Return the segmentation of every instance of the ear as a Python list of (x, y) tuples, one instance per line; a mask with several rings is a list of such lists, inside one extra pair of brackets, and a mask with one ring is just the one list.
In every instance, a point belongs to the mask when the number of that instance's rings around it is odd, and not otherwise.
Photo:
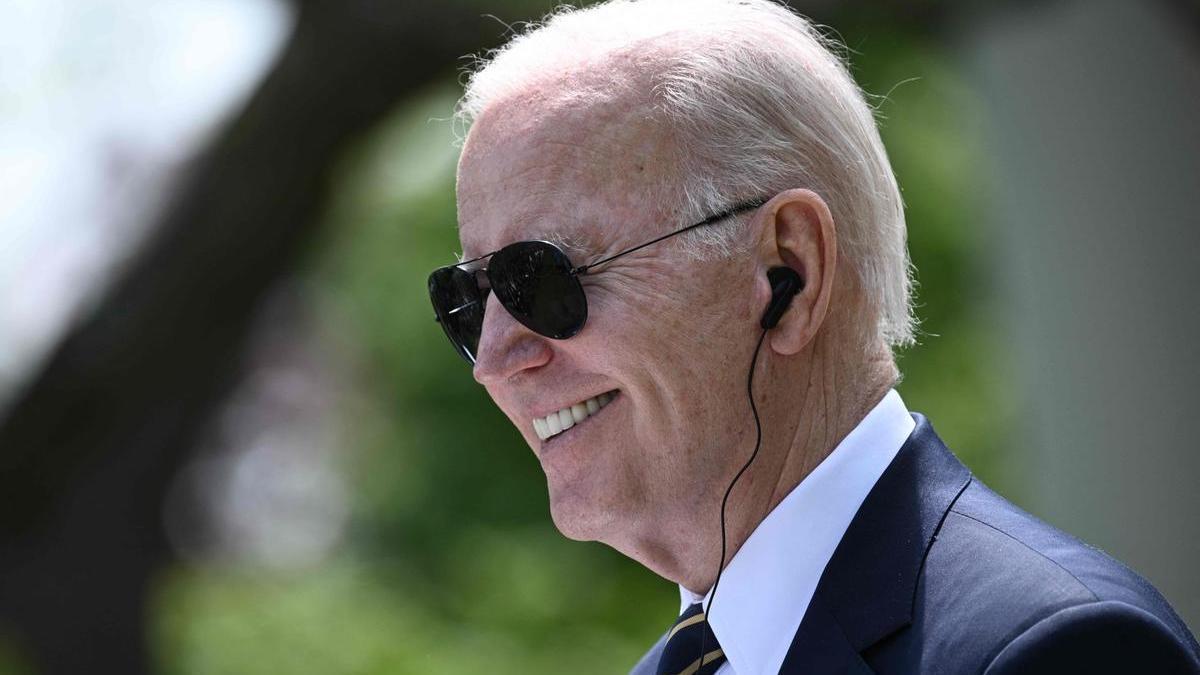
[(837, 257), (836, 229), (828, 206), (820, 196), (810, 190), (792, 189), (780, 193), (770, 200), (760, 212), (765, 221), (759, 229), (761, 234), (759, 250), (760, 278), (755, 284), (761, 299), (760, 307), (765, 309), (772, 293), (767, 278), (767, 269), (784, 264), (799, 273), (804, 282), (803, 290), (795, 296), (776, 327), (768, 335), (771, 348), (779, 354), (790, 355), (798, 353), (811, 342), (825, 320), (832, 296)]

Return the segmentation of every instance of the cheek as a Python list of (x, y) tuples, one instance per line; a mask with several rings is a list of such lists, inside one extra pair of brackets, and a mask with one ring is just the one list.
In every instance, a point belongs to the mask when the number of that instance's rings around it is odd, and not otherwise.
[(682, 263), (674, 265), (654, 260), (638, 259), (605, 271), (603, 278), (597, 279), (594, 288), (588, 288), (589, 305), (595, 305), (597, 320), (616, 323), (606, 329), (625, 334), (630, 341), (637, 344), (656, 341), (665, 343), (664, 336), (677, 337), (704, 332), (704, 325), (695, 321), (698, 309), (702, 314), (712, 298), (703, 297), (706, 291), (700, 286), (712, 284), (702, 276), (698, 276)]
[(752, 340), (756, 324), (744, 301), (740, 301), (739, 285), (711, 265), (699, 266), (685, 279), (675, 278), (668, 282), (656, 285), (652, 294), (640, 301), (637, 307), (630, 312), (630, 322), (639, 326), (639, 334), (658, 345), (662, 354), (690, 373), (714, 370), (721, 374), (727, 364), (748, 340)]
[[(737, 302), (737, 284), (716, 274), (710, 267), (692, 263), (698, 267), (694, 275), (659, 275), (654, 279), (624, 278), (598, 292), (595, 307), (596, 331), (589, 339), (589, 349), (604, 356), (604, 366), (628, 388), (652, 420), (670, 420), (666, 427), (678, 425), (700, 426), (720, 422), (721, 412), (744, 384), (746, 366), (741, 354), (754, 339), (753, 333), (757, 325), (744, 303)], [(630, 292), (635, 286), (644, 290), (639, 297)]]
[(595, 320), (594, 352), (603, 353), (607, 365), (620, 372), (618, 376), (640, 381), (644, 378), (658, 379), (654, 374), (668, 364), (674, 364), (693, 349), (699, 333), (704, 329), (688, 318), (688, 300), (678, 290), (661, 284), (645, 283), (639, 285), (641, 293), (628, 292), (633, 286), (623, 284), (598, 296), (593, 317), (589, 316), (589, 322)]

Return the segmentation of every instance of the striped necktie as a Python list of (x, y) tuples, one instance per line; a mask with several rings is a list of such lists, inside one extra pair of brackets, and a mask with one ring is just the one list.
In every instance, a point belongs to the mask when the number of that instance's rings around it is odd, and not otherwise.
[[(701, 602), (690, 606), (676, 621), (669, 634), (656, 671), (656, 675), (712, 675), (727, 659), (705, 617)], [(705, 653), (702, 660), (700, 654), (702, 642)]]

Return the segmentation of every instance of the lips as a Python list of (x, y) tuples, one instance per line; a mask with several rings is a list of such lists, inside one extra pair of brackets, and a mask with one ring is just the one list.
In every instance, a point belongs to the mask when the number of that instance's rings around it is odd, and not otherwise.
[(544, 417), (532, 419), (532, 423), (536, 434), (543, 442), (581, 423), (609, 404), (617, 394), (617, 390), (613, 390), (591, 398), (572, 404)]

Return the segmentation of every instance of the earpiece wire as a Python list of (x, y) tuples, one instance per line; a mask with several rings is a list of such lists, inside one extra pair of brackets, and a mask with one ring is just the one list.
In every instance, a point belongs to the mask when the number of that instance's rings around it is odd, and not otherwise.
[[(768, 329), (764, 329), (758, 341), (753, 354), (747, 380), (747, 392), (756, 430), (756, 440), (753, 452), (750, 457), (734, 477), (725, 492), (721, 505), (720, 521), (721, 537), (721, 556), (717, 574), (709, 597), (707, 606), (704, 610), (705, 622), (708, 623), (725, 563), (727, 540), (726, 522), (725, 517), (727, 503), (734, 487), (756, 458), (761, 446), (762, 438), (762, 428), (753, 393), (753, 385), (754, 373), (758, 357)], [(703, 668), (708, 630), (702, 632), (697, 672)]]

